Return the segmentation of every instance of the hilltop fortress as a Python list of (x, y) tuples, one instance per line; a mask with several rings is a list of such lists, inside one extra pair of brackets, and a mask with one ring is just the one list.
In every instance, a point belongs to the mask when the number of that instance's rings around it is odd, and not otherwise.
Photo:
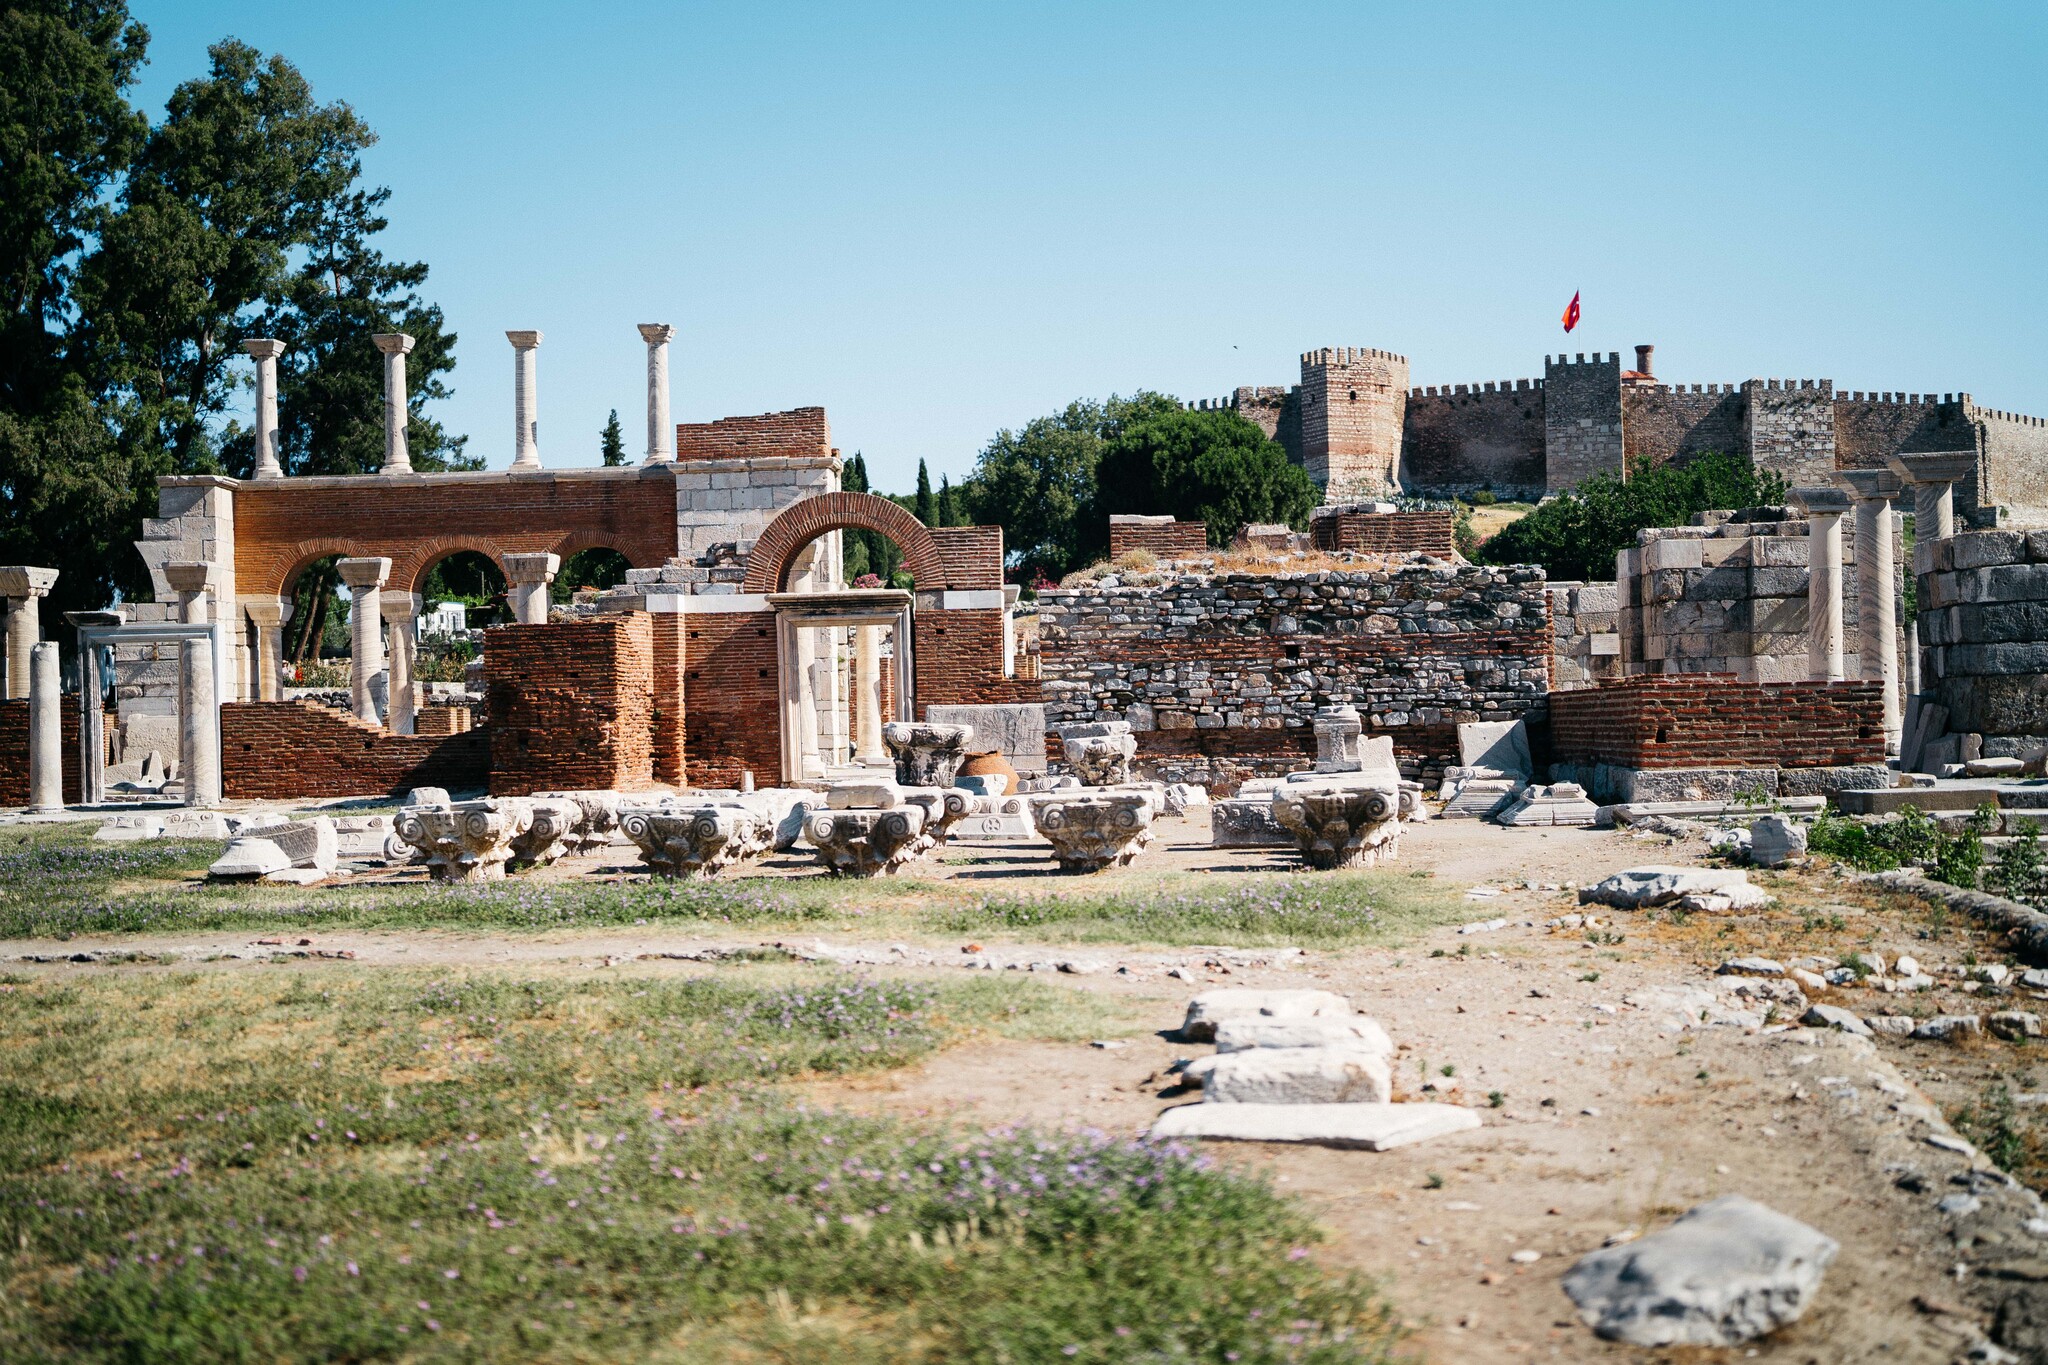
[(2048, 420), (1978, 406), (1969, 394), (1838, 391), (1829, 379), (1750, 379), (1737, 383), (1665, 384), (1653, 374), (1653, 346), (1637, 346), (1635, 368), (1624, 369), (1618, 352), (1546, 356), (1542, 378), (1410, 388), (1406, 357), (1370, 348), (1323, 348), (1302, 354), (1297, 387), (1240, 387), (1227, 399), (1201, 401), (1199, 408), (1232, 407), (1282, 443), (1335, 504), (1400, 492), (1441, 498), (1487, 489), (1503, 498), (1534, 499), (1566, 490), (1596, 472), (1620, 473), (1636, 457), (1665, 460), (1711, 451), (1736, 453), (1784, 475), (1793, 486), (1833, 484), (1838, 470), (1883, 469), (1889, 455), (1911, 452), (1968, 452), (1976, 455), (1975, 475), (1955, 488), (1958, 513), (2002, 506), (2017, 519), (2048, 525)]

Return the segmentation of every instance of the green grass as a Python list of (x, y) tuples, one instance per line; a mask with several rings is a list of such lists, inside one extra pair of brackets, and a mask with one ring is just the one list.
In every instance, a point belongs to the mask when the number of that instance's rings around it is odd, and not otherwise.
[(475, 887), (364, 884), (314, 888), (206, 884), (200, 874), (217, 853), (217, 844), (92, 844), (79, 826), (0, 835), (0, 939), (229, 929), (276, 930), (425, 928), (522, 931), (650, 925), (903, 934), (962, 934), (1076, 942), (1328, 947), (1392, 943), (1469, 916), (1470, 907), (1430, 880), (1396, 872), (1246, 874), (1224, 878), (1181, 873), (1103, 883), (1087, 878), (1030, 878), (1014, 890), (989, 890), (986, 881), (906, 878), (848, 881), (823, 876), (745, 877), (703, 883), (651, 878), (544, 880), (525, 875)]
[(1219, 1170), (1179, 1149), (1089, 1134), (931, 1131), (804, 1107), (781, 1082), (896, 1067), (980, 1029), (1027, 1035), (1054, 1026), (1074, 994), (1027, 981), (977, 979), (933, 987), (774, 968), (725, 968), (715, 978), (465, 975), (322, 964), (297, 968), (0, 977), (0, 1258), (0, 1359), (11, 1361), (695, 1361), (1384, 1360), (1395, 1331), (1370, 1286), (1322, 1272), (1309, 1252), (1314, 1228), (1261, 1181)]

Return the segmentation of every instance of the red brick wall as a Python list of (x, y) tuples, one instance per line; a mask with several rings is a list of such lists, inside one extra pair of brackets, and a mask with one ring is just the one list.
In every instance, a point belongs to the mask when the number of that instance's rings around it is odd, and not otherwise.
[(1201, 522), (1126, 522), (1111, 520), (1109, 528), (1110, 556), (1113, 561), (1134, 550), (1144, 550), (1163, 560), (1206, 556), (1209, 552), (1206, 525)]
[(485, 633), (484, 658), (491, 747), (490, 789), (495, 794), (517, 795), (552, 789), (632, 789), (649, 787), (654, 781), (653, 722), (655, 709), (651, 618), (645, 612), (573, 622), (495, 627)]
[(684, 616), (686, 682), (689, 710), (688, 782), (690, 786), (736, 787), (741, 771), (752, 771), (759, 786), (769, 786), (781, 782), (780, 693), (775, 612), (707, 613)]
[(436, 706), (422, 707), (415, 715), (415, 733), (422, 736), (446, 736), (467, 731), (473, 727), (473, 715), (470, 706)]
[(448, 737), (395, 735), (317, 703), (303, 701), (222, 704), (223, 790), (227, 798), (293, 800), (344, 796), (401, 795), (417, 786), (439, 786), (453, 789), (485, 787), (489, 768), (489, 732), (481, 727)]
[(1881, 685), (1876, 682), (1745, 684), (1726, 674), (1641, 675), (1604, 683), (1595, 688), (1550, 694), (1550, 749), (1554, 759), (1649, 769), (1736, 766), (1819, 767), (1884, 762)]
[(497, 559), (510, 552), (553, 552), (565, 557), (593, 545), (615, 548), (636, 568), (660, 567), (677, 550), (675, 476), (661, 465), (641, 469), (430, 475), (400, 480), (305, 478), (243, 481), (234, 492), (236, 590), (243, 595), (278, 594), (302, 565), (326, 554), (391, 557), (393, 566), (387, 588), (395, 592), (417, 591), (417, 580), (438, 560), (459, 549), (476, 549)]
[(1343, 550), (1366, 553), (1391, 553), (1422, 552), (1447, 558), (1454, 553), (1454, 514), (1449, 511), (1421, 511), (1415, 512), (1369, 513), (1347, 512), (1316, 516), (1311, 521), (1312, 543), (1316, 549), (1328, 552)]
[(1037, 681), (1009, 678), (1003, 676), (1003, 613), (1000, 609), (922, 610), (914, 615), (913, 632), (915, 637), (914, 684), (919, 718), (928, 705), (1031, 703), (1042, 699)]
[(653, 711), (650, 737), (654, 779), (663, 785), (684, 786), (687, 767), (687, 724), (685, 680), (685, 616), (666, 612), (648, 617), (652, 650)]
[(776, 413), (725, 418), (706, 423), (683, 423), (676, 428), (676, 454), (681, 461), (773, 457), (814, 458), (830, 452), (830, 435), (825, 409), (816, 406)]
[[(29, 801), (29, 774), (30, 704), (26, 699), (0, 701), (0, 807), (22, 807)], [(63, 800), (69, 804), (83, 801), (79, 743), (80, 716), (77, 697), (64, 697), (60, 705), (62, 732), (62, 768)], [(109, 722), (103, 733), (112, 733), (113, 725)]]
[(1001, 527), (993, 526), (930, 528), (929, 535), (938, 549), (948, 585), (957, 590), (1000, 589), (1003, 585), (1003, 540)]

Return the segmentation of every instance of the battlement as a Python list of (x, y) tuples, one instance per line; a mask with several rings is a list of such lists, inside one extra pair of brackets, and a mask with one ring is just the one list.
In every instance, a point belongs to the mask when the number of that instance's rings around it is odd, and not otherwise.
[(1807, 379), (1803, 380), (1785, 379), (1759, 379), (1746, 380), (1742, 388), (1745, 392), (1756, 390), (1766, 392), (1790, 392), (1811, 391), (1833, 397), (1833, 381), (1829, 379)]
[(1467, 396), (1483, 394), (1531, 393), (1541, 391), (1543, 384), (1542, 379), (1524, 379), (1493, 381), (1483, 383), (1417, 387), (1410, 388), (1409, 398)]
[(1637, 392), (1671, 395), (1695, 395), (1718, 396), (1733, 395), (1742, 391), (1738, 384), (1696, 384), (1658, 384), (1637, 386)]
[(2048, 427), (2048, 418), (2035, 417), (2008, 411), (1991, 409), (1979, 407), (1969, 402), (1969, 395), (1962, 395), (1966, 407), (1972, 415), (2037, 428)]
[[(1915, 394), (1884, 392), (1843, 391), (1837, 395), (1839, 401), (1878, 403), (1902, 406), (1947, 406), (1955, 404), (1957, 396), (1952, 394), (1935, 395), (1931, 393)], [(1968, 402), (1968, 395), (1962, 395), (1963, 401)]]
[(1407, 357), (1392, 352), (1370, 348), (1337, 347), (1316, 349), (1302, 354), (1300, 360), (1303, 368), (1339, 366), (1380, 362), (1407, 364)]
[(1586, 353), (1578, 353), (1575, 360), (1562, 353), (1555, 356), (1545, 355), (1546, 368), (1576, 365), (1620, 365), (1619, 352), (1609, 352), (1604, 357), (1596, 351), (1591, 356), (1590, 361)]

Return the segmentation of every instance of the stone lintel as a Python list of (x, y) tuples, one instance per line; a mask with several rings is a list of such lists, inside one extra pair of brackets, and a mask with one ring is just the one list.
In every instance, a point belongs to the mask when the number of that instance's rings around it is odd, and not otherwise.
[(1837, 477), (1849, 487), (1852, 496), (1860, 500), (1891, 500), (1904, 492), (1904, 482), (1894, 471), (1888, 469), (1839, 470)]
[(1845, 516), (1850, 510), (1851, 504), (1848, 494), (1838, 488), (1827, 486), (1806, 486), (1792, 489), (1790, 495), (1794, 503), (1810, 516)]
[(48, 594), (60, 574), (58, 569), (26, 566), (0, 566), (0, 598), (14, 599), (39, 598)]
[(1977, 459), (1975, 451), (1957, 452), (1919, 452), (1894, 454), (1888, 457), (1888, 465), (1906, 483), (1956, 483), (1972, 477), (1976, 473)]

